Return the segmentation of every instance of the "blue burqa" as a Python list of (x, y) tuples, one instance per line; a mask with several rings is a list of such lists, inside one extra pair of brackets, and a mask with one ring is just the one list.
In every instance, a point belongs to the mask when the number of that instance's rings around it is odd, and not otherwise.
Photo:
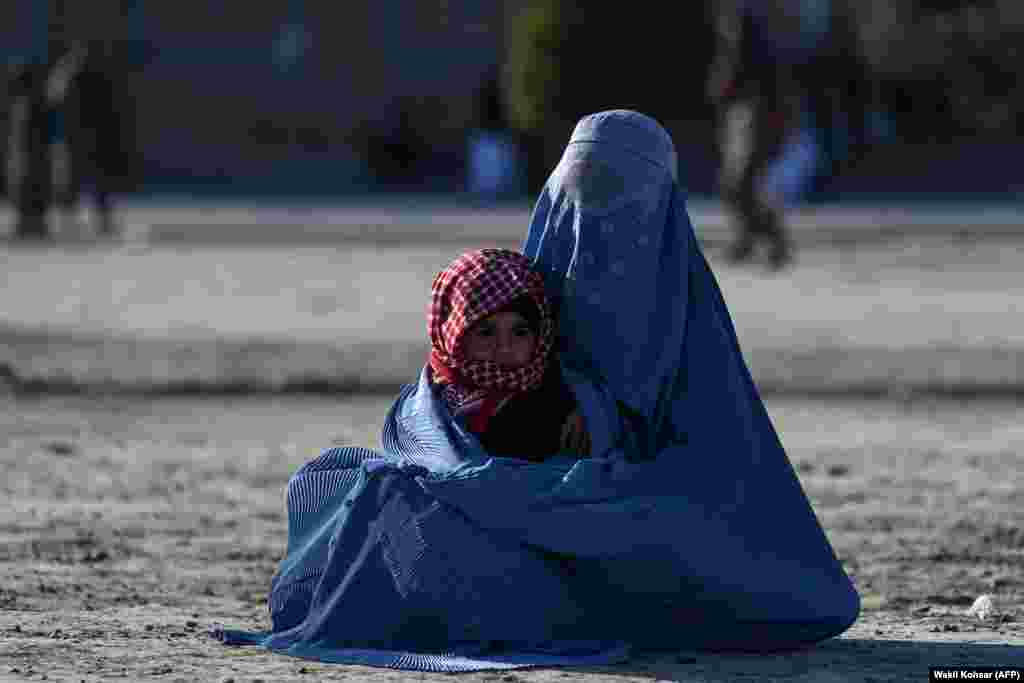
[(726, 306), (688, 220), (673, 144), (664, 129), (650, 118), (631, 111), (607, 111), (582, 119), (535, 206), (524, 249), (544, 277), (559, 317), (560, 363), (587, 419), (594, 455), (581, 461), (565, 454), (541, 463), (490, 456), (432, 392), (425, 375), (403, 389), (385, 420), (380, 451), (335, 447), (300, 469), (288, 484), (289, 540), (269, 598), (273, 629), (264, 635), (222, 631), (223, 640), (325, 661), (439, 671), (612, 662), (644, 649), (778, 650), (803, 646), (841, 633), (856, 619), (860, 601), (809, 505), (749, 374)]

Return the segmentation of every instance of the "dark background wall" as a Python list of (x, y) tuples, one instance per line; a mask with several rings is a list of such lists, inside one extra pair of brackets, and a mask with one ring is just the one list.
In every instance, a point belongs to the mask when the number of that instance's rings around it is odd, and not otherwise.
[(499, 58), (500, 15), (490, 3), (401, 2), (339, 3), (327, 0), (253, 5), (243, 0), (187, 0), (146, 8), (144, 33), (154, 48), (139, 91), (140, 131), (153, 180), (169, 183), (202, 176), (210, 186), (238, 185), (242, 176), (253, 186), (285, 192), (336, 192), (373, 188), (376, 184), (413, 183), (415, 178), (449, 176), (458, 167), (474, 91), (485, 69)]
[(456, 189), (464, 162), (465, 134), (474, 112), (474, 97), (485, 72), (499, 62), (503, 36), (501, 3), (383, 0), (347, 3), (325, 0), (255, 3), (244, 0), (92, 0), (88, 3), (63, 0), (15, 0), (3, 4), (0, 34), (7, 62), (42, 57), (59, 49), (62, 40), (83, 39), (108, 43), (122, 58), (121, 89), (130, 93), (136, 128), (132, 142), (139, 147), (147, 187), (217, 192), (343, 193), (396, 185), (439, 190)]
[[(382, 0), (340, 3), (335, 0), (281, 0), (262, 4), (245, 0), (10, 0), (0, 4), (0, 43), (5, 61), (43, 57), (63, 41), (79, 38), (105, 43), (122, 61), (119, 83), (135, 124), (124, 141), (140, 151), (143, 188), (156, 191), (330, 195), (381, 190), (454, 191), (463, 186), (467, 133), (479, 123), (479, 91), (487, 75), (508, 66), (523, 13), (538, 5), (574, 7), (568, 0), (485, 2), (470, 0)], [(829, 177), (821, 196), (878, 192), (1015, 194), (1024, 188), (1020, 164), (1023, 89), (1019, 78), (1024, 17), (1019, 0), (867, 0), (857, 3), (860, 35), (878, 97), (873, 114), (886, 125), (863, 161)], [(575, 116), (608, 107), (633, 107), (654, 115), (670, 129), (687, 163), (688, 183), (697, 194), (715, 192), (713, 118), (704, 87), (713, 48), (711, 16), (715, 1), (631, 8), (611, 3), (588, 4), (586, 20), (573, 26), (555, 51), (568, 67), (550, 70), (550, 76), (590, 70), (599, 86), (583, 88), (578, 78), (556, 82), (553, 92), (570, 102), (566, 116), (545, 126), (549, 148), (564, 142)]]

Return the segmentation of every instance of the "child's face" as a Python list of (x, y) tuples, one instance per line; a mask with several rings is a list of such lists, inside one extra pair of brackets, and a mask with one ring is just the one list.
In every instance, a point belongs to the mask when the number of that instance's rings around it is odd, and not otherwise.
[(466, 334), (463, 344), (463, 350), (467, 360), (478, 361), (493, 361), (505, 367), (516, 367), (526, 365), (532, 357), (536, 339), (536, 335), (524, 317), (518, 313), (509, 311), (495, 314), (476, 323)]

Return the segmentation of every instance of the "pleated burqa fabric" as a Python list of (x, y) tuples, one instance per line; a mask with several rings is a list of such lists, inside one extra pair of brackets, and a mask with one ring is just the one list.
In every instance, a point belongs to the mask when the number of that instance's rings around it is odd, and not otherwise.
[(645, 649), (777, 650), (804, 646), (844, 632), (858, 615), (859, 598), (816, 519), (750, 377), (727, 308), (689, 222), (673, 144), (661, 125), (640, 113), (618, 110), (589, 115), (577, 125), (564, 154), (537, 201), (523, 250), (542, 274), (558, 315), (560, 362), (591, 429), (593, 456), (580, 461), (568, 454), (539, 463), (490, 456), (434, 395), (425, 377), (404, 388), (385, 420), (381, 450), (331, 449), (296, 473), (288, 486), (289, 545), (271, 589), (272, 633), (221, 632), (226, 643), (256, 643), (277, 651), (320, 660), (434, 671), (608, 663)]

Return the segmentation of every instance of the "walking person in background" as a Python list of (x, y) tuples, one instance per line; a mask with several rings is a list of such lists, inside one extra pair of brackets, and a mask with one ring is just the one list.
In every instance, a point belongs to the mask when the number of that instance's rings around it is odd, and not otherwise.
[(16, 217), (14, 236), (18, 239), (47, 239), (50, 235), (47, 219), (47, 213), (52, 197), (52, 170), (50, 148), (50, 124), (46, 90), (47, 64), (40, 62), (29, 61), (14, 66), (10, 74), (9, 85), (10, 102), (6, 167), (7, 193), (15, 209)]
[(759, 239), (770, 243), (769, 261), (775, 269), (784, 267), (792, 259), (792, 246), (784, 222), (783, 210), (776, 201), (765, 193), (762, 185), (766, 170), (779, 153), (787, 137), (799, 124), (802, 106), (802, 95), (794, 68), (801, 36), (799, 0), (765, 3), (748, 0), (731, 0), (720, 4), (716, 19), (717, 53), (709, 82), (709, 97), (718, 109), (719, 128), (720, 182), (722, 197), (737, 224), (738, 234), (727, 255), (731, 262), (743, 262), (752, 258)]
[(62, 225), (57, 228), (59, 232), (77, 231), (77, 223), (70, 208), (66, 203), (71, 187), (73, 169), (67, 134), (68, 95), (72, 84), (81, 69), (85, 54), (84, 45), (75, 45), (67, 49), (62, 49), (46, 74), (45, 89), (48, 120), (49, 118), (52, 191), (52, 199), (61, 208), (63, 216)]
[[(725, 0), (720, 4), (716, 23), (718, 47), (709, 82), (709, 98), (717, 105), (719, 122), (720, 182), (722, 197), (737, 225), (738, 235), (726, 255), (734, 264), (752, 259), (759, 241), (769, 242), (769, 265), (780, 270), (793, 260), (793, 244), (785, 224), (784, 207), (786, 199), (766, 185), (767, 175), (788, 145), (799, 144), (802, 132), (832, 125), (836, 106), (850, 112), (847, 123), (856, 141), (862, 140), (864, 65), (851, 5), (844, 0), (780, 0), (770, 3), (753, 0)], [(804, 165), (812, 174), (819, 164)], [(810, 177), (799, 184), (810, 185)]]
[(118, 99), (116, 63), (103, 46), (78, 43), (62, 55), (50, 72), (47, 84), (49, 99), (61, 122), (62, 141), (55, 149), (58, 165), (56, 201), (66, 223), (77, 224), (77, 213), (84, 187), (91, 186), (95, 204), (96, 234), (111, 237), (117, 234), (111, 195), (124, 187), (131, 174), (129, 161), (132, 150), (127, 126), (130, 122), (127, 103)]
[(468, 150), (466, 188), (472, 194), (485, 199), (491, 199), (513, 195), (519, 191), (519, 165), (517, 144), (511, 132), (511, 124), (508, 120), (501, 81), (501, 70), (497, 67), (491, 67), (485, 74), (475, 95), (472, 127), (468, 134)]

